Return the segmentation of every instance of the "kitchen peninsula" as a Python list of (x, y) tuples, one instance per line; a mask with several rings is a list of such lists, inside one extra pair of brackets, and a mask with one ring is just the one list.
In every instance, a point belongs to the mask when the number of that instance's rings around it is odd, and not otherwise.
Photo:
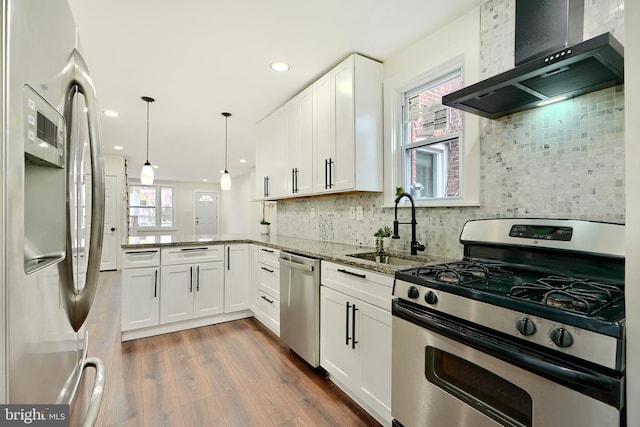
[[(128, 237), (121, 246), (123, 251), (123, 277), (121, 330), (123, 341), (254, 316), (262, 296), (269, 301), (279, 297), (279, 275), (268, 279), (260, 276), (267, 272), (274, 272), (278, 267), (278, 250), (320, 259), (324, 262), (360, 269), (387, 276), (390, 284), (397, 268), (445, 262), (442, 257), (424, 256), (416, 257), (400, 252), (392, 252), (396, 264), (384, 264), (357, 257), (372, 254), (373, 248), (353, 245), (284, 236), (254, 235), (225, 235), (189, 236), (150, 235)], [(259, 294), (260, 281), (269, 281), (266, 297)], [(390, 308), (391, 289), (389, 284), (389, 289), (381, 290), (380, 297), (386, 299)], [(278, 334), (277, 318), (269, 327)], [(258, 254), (271, 254), (271, 259), (264, 261)]]
[[(241, 244), (242, 243), (259, 245), (310, 257), (318, 258), (324, 261), (329, 261), (370, 270), (389, 275), (393, 275), (400, 265), (383, 264), (368, 260), (351, 256), (349, 255), (374, 252), (374, 248), (363, 246), (286, 236), (219, 234), (221, 235), (190, 236), (153, 235), (143, 236), (129, 236), (121, 246), (125, 252), (137, 249), (207, 245)], [(405, 252), (391, 252), (393, 254), (415, 260), (415, 262), (408, 262), (403, 266), (420, 265), (447, 261), (444, 257), (423, 254), (411, 257)]]

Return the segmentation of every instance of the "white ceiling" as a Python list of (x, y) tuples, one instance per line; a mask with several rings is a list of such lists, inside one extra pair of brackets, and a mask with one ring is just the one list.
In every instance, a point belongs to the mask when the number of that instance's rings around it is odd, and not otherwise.
[[(260, 137), (256, 132), (256, 123), (308, 85), (353, 51), (383, 61), (398, 50), (421, 38), (479, 4), (482, 0), (326, 0), (312, 2), (308, 0), (69, 0), (79, 28), (83, 52), (96, 85), (99, 111), (112, 108), (121, 114), (116, 118), (101, 116), (101, 131), (105, 153), (123, 153), (129, 160), (129, 175), (136, 178), (145, 160), (146, 140), (146, 104), (140, 96), (151, 96), (157, 100), (150, 105), (150, 163), (158, 165), (155, 179), (166, 180), (219, 182), (220, 170), (224, 168), (224, 110), (232, 113), (228, 125), (228, 168), (232, 176), (247, 173), (254, 164), (254, 148)], [(278, 73), (270, 70), (269, 65), (274, 59), (291, 63), (290, 71)], [(116, 152), (113, 145), (123, 145), (124, 151)]]

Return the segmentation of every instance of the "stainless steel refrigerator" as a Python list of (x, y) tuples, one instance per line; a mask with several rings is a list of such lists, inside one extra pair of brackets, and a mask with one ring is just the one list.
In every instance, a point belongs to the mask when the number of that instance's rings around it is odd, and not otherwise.
[(86, 366), (96, 368), (95, 383), (86, 404), (87, 412), (84, 425), (92, 425), (99, 409), (105, 377), (104, 366), (99, 359), (91, 357), (85, 322), (94, 298), (99, 272), (104, 216), (104, 172), (93, 83), (80, 53), (77, 31), (67, 0), (2, 0), (1, 115), (2, 148), (0, 152), (0, 213), (1, 225), (0, 270), (2, 277), (0, 297), (0, 382), (0, 404), (77, 404), (76, 391)]

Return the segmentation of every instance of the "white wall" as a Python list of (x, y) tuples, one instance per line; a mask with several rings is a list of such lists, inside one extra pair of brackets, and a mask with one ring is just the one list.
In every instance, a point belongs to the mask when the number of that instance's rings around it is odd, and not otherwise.
[(640, 144), (638, 140), (640, 133), (640, 67), (640, 2), (633, 0), (625, 2), (625, 28), (626, 32), (625, 57), (625, 125), (626, 217), (626, 276), (625, 281), (627, 349), (626, 367), (627, 383), (627, 426), (640, 426), (640, 358), (640, 312), (638, 308), (640, 304), (640, 248), (640, 211), (640, 169), (637, 164), (640, 154)]
[[(435, 32), (406, 47), (401, 49), (384, 60), (383, 74), (384, 84), (384, 172), (385, 178), (384, 195), (385, 205), (393, 207), (397, 186), (404, 186), (401, 156), (393, 156), (401, 142), (403, 122), (401, 107), (403, 93), (456, 70), (462, 65), (463, 83), (467, 86), (480, 81), (480, 7), (475, 7), (462, 16)], [(463, 153), (462, 154), (460, 199), (429, 202), (429, 206), (477, 206), (479, 198), (479, 165), (480, 141), (478, 116), (465, 114), (464, 121)], [(427, 204), (419, 201), (419, 205)]]
[(258, 232), (258, 227), (261, 217), (261, 204), (254, 200), (255, 186), (253, 173), (250, 173), (238, 176), (232, 175), (232, 189), (229, 191), (221, 191), (220, 198), (220, 221), (219, 234), (254, 234)]
[[(212, 191), (218, 193), (218, 234), (258, 234), (258, 225), (262, 216), (262, 204), (254, 200), (254, 176), (252, 172), (244, 175), (232, 175), (232, 189), (228, 191), (222, 191), (217, 183), (170, 181), (155, 180), (154, 184), (166, 185), (174, 187), (175, 214), (176, 228), (171, 230), (155, 231), (138, 231), (138, 235), (154, 235), (158, 234), (180, 236), (192, 236), (195, 231), (194, 195), (195, 191)], [(123, 194), (123, 217), (126, 217), (126, 207)], [(138, 183), (138, 179), (130, 179), (130, 184)], [(275, 224), (272, 224), (272, 233), (275, 234)], [(275, 207), (270, 210), (275, 217)]]
[[(218, 227), (218, 231), (220, 234), (221, 212), (221, 192), (219, 184), (215, 183), (197, 182), (169, 181), (156, 180), (153, 185), (165, 185), (174, 187), (174, 202), (175, 214), (174, 218), (176, 227), (170, 230), (154, 231), (142, 231), (138, 230), (138, 235), (156, 235), (191, 236), (195, 233), (194, 195), (195, 191), (210, 191), (218, 193), (218, 216), (219, 220)], [(131, 179), (129, 184), (135, 184), (140, 182), (138, 180)]]
[(215, 192), (218, 196), (218, 232), (220, 221), (220, 194), (221, 192), (219, 184), (215, 183), (197, 182), (173, 182), (170, 184), (174, 186), (177, 197), (175, 201), (176, 227), (177, 229), (176, 234), (183, 235), (190, 235), (195, 234), (195, 191), (202, 191)]

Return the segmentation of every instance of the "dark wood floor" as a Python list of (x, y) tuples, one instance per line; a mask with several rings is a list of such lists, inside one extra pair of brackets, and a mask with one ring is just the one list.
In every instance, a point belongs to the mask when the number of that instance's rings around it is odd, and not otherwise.
[(88, 329), (90, 336), (90, 355), (100, 357), (105, 364), (107, 375), (104, 397), (97, 426), (368, 426), (379, 424), (318, 372), (307, 365), (293, 353), (272, 333), (253, 318), (121, 343), (120, 338), (120, 298), (121, 276), (120, 272), (103, 272), (93, 309), (88, 320)]

